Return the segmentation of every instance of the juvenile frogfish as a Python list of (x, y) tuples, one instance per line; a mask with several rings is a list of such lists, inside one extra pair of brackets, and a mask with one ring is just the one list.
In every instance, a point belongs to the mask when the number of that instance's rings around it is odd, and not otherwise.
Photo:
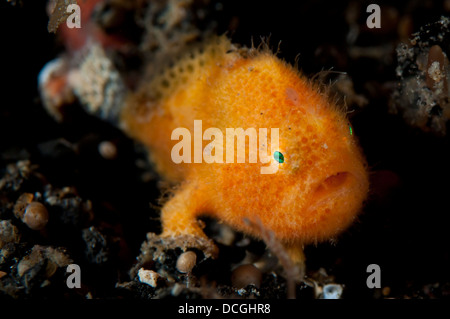
[[(259, 231), (244, 221), (260, 221), (285, 247), (294, 261), (303, 262), (302, 246), (334, 238), (354, 221), (361, 209), (369, 188), (367, 165), (344, 111), (338, 107), (309, 80), (293, 67), (277, 58), (269, 49), (235, 49), (227, 38), (221, 37), (191, 51), (127, 99), (120, 115), (121, 126), (128, 134), (148, 147), (151, 160), (162, 177), (178, 185), (161, 210), (162, 237), (192, 235), (203, 239), (205, 235), (197, 220), (199, 216), (206, 215), (220, 220), (238, 230), (259, 238)], [(235, 139), (225, 135), (229, 128), (255, 128), (256, 133), (261, 128), (279, 128), (277, 146), (267, 135), (260, 140), (259, 149), (267, 150), (270, 161), (251, 163), (247, 157), (243, 164), (237, 160), (227, 163), (225, 154), (231, 145), (235, 157), (238, 152), (238, 143), (230, 144)], [(191, 134), (190, 146), (194, 144), (195, 134), (202, 134), (193, 123), (200, 120), (204, 132), (202, 144), (203, 155), (208, 155), (208, 145), (214, 138), (215, 154), (223, 154), (223, 162), (194, 161), (196, 149), (184, 149), (194, 159), (189, 163), (176, 163), (173, 159), (173, 149), (180, 141), (171, 134), (178, 128), (186, 128)], [(212, 137), (207, 134), (207, 128), (218, 128), (223, 134)], [(250, 136), (245, 141), (246, 156), (251, 156)], [(272, 174), (262, 174), (262, 168), (276, 165)]]
[[(259, 230), (246, 221), (258, 222), (265, 228), (271, 231), (296, 263), (303, 263), (303, 245), (335, 238), (354, 221), (361, 209), (369, 188), (367, 164), (343, 109), (339, 107), (315, 84), (293, 67), (279, 59), (268, 49), (236, 49), (226, 37), (218, 37), (189, 50), (172, 64), (142, 83), (138, 89), (128, 92), (112, 114), (121, 128), (130, 136), (148, 147), (150, 159), (160, 176), (175, 186), (170, 197), (161, 209), (162, 232), (159, 238), (192, 237), (205, 242), (211, 242), (204, 233), (198, 218), (203, 215), (215, 218), (248, 235), (261, 238)], [(240, 145), (237, 137), (227, 135), (227, 129), (242, 130), (248, 134), (252, 128), (257, 134), (257, 150), (253, 149), (250, 133)], [(179, 149), (179, 155), (192, 161), (174, 161), (173, 154), (180, 142), (190, 146)], [(173, 134), (180, 129), (189, 132), (190, 136)], [(224, 134), (208, 134), (210, 127)], [(245, 158), (236, 158), (243, 147)], [(227, 161), (228, 151), (232, 151), (231, 161)], [(256, 154), (257, 161), (249, 161)], [(77, 77), (68, 76), (69, 82)], [(99, 113), (97, 107), (92, 112)]]

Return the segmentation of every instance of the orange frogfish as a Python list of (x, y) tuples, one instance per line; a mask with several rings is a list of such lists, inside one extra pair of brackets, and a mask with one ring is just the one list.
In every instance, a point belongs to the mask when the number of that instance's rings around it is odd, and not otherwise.
[[(151, 160), (162, 177), (178, 185), (172, 196), (162, 208), (161, 215), (163, 230), (161, 237), (185, 235), (206, 237), (196, 218), (202, 215), (212, 216), (240, 231), (259, 238), (258, 230), (245, 223), (245, 219), (259, 221), (281, 241), (294, 260), (301, 262), (303, 245), (333, 238), (349, 226), (362, 208), (369, 186), (366, 163), (344, 112), (335, 105), (312, 83), (291, 66), (279, 59), (268, 50), (235, 50), (227, 38), (221, 37), (193, 50), (126, 100), (120, 115), (121, 126), (128, 134), (148, 147)], [(270, 136), (273, 128), (279, 129), (276, 144)], [(223, 134), (208, 134), (208, 128), (214, 128)], [(180, 127), (191, 134), (174, 134)], [(249, 157), (258, 158), (256, 152), (261, 159), (251, 162)], [(244, 157), (236, 158), (244, 148)], [(174, 155), (179, 155), (185, 160), (174, 159)], [(235, 135), (227, 135), (233, 128)], [(236, 134), (239, 127), (241, 134)]]
[[(116, 122), (130, 136), (147, 146), (151, 161), (162, 178), (176, 185), (161, 211), (162, 231), (159, 238), (171, 238), (179, 236), (189, 236), (208, 241), (198, 220), (201, 215), (211, 216), (244, 233), (260, 238), (260, 231), (245, 220), (257, 222), (273, 233), (295, 262), (303, 263), (303, 246), (336, 237), (354, 221), (361, 209), (369, 188), (367, 165), (344, 111), (336, 105), (313, 83), (292, 66), (282, 61), (267, 49), (236, 49), (226, 37), (217, 37), (186, 52), (185, 56), (142, 83), (138, 89), (127, 93), (114, 114)], [(77, 77), (68, 77), (68, 82), (77, 81)], [(98, 113), (99, 105), (93, 110)]]

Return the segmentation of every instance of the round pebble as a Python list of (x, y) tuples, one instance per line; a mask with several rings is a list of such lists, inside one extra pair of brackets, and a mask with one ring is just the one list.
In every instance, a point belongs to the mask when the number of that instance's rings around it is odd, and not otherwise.
[(189, 273), (193, 268), (196, 264), (196, 260), (197, 258), (196, 254), (192, 251), (188, 251), (183, 253), (178, 257), (176, 264), (176, 267), (180, 273)]
[(249, 285), (252, 284), (258, 288), (260, 287), (262, 279), (262, 272), (258, 268), (251, 264), (247, 264), (237, 267), (232, 273), (231, 278), (232, 286), (239, 289), (244, 288)]
[(46, 207), (42, 204), (38, 202), (32, 202), (26, 206), (25, 212), (21, 220), (30, 228), (34, 230), (39, 230), (43, 229), (46, 225), (48, 221), (49, 216)]
[(117, 148), (115, 144), (109, 141), (102, 141), (98, 146), (98, 150), (101, 156), (106, 159), (111, 160), (116, 158), (117, 156)]

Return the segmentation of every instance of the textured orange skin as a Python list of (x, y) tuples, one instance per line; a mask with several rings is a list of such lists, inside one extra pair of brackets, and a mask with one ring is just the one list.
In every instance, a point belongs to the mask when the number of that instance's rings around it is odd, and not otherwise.
[[(148, 146), (151, 158), (161, 176), (178, 185), (171, 198), (162, 208), (163, 237), (187, 234), (205, 237), (196, 219), (200, 214), (214, 217), (245, 233), (259, 237), (258, 231), (243, 222), (245, 217), (251, 220), (259, 218), (264, 226), (272, 230), (277, 238), (288, 248), (294, 258), (300, 259), (302, 245), (333, 238), (352, 223), (360, 210), (368, 192), (368, 177), (365, 161), (354, 137), (350, 133), (345, 114), (334, 105), (309, 81), (291, 66), (281, 61), (271, 53), (263, 50), (245, 57), (235, 49), (230, 51), (231, 45), (227, 39), (222, 38), (206, 47), (202, 53), (197, 51), (190, 57), (180, 60), (177, 64), (129, 99), (122, 115), (122, 124), (129, 134)], [(193, 136), (193, 120), (203, 120), (203, 129), (214, 127), (221, 129), (225, 136), (226, 128), (279, 128), (280, 151), (286, 159), (275, 174), (266, 175), (260, 174), (261, 163), (174, 164), (171, 158), (171, 149), (178, 141), (171, 141), (171, 132), (178, 127), (188, 128)], [(203, 141), (204, 148), (210, 141)]]

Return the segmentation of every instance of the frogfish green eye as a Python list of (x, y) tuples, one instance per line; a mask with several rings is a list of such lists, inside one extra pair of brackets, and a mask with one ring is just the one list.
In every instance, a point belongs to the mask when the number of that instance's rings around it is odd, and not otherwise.
[(275, 152), (274, 153), (274, 159), (279, 163), (284, 163), (284, 156), (281, 152), (277, 151)]

